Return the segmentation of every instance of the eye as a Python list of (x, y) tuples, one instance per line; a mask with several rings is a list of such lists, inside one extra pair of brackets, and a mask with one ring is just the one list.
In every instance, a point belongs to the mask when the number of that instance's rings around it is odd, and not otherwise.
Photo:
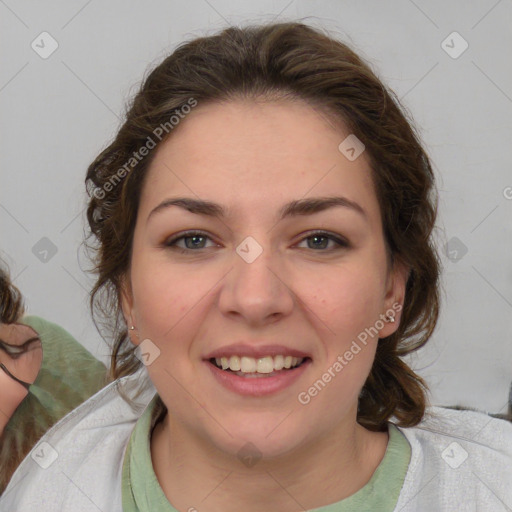
[[(0, 349), (9, 355), (11, 359), (18, 359), (22, 357), (26, 353), (33, 349), (41, 346), (41, 342), (39, 337), (32, 337), (20, 345), (11, 344), (0, 340)], [(31, 346), (36, 343), (37, 341), (37, 346)]]
[[(177, 235), (165, 241), (163, 245), (179, 252), (184, 253), (208, 248), (205, 244), (207, 240), (212, 240), (209, 236), (203, 232), (199, 231), (189, 231)], [(309, 233), (306, 237), (303, 237), (300, 243), (307, 242), (311, 240), (312, 244), (309, 243), (307, 248), (316, 250), (321, 249), (327, 249), (320, 252), (331, 252), (329, 251), (350, 247), (350, 244), (345, 240), (335, 235), (325, 231), (314, 231)], [(328, 248), (329, 242), (333, 242), (335, 245)], [(185, 245), (178, 245), (183, 242)], [(209, 247), (217, 245), (215, 243)]]
[[(183, 253), (188, 252), (191, 250), (200, 249), (206, 249), (204, 243), (207, 239), (211, 240), (209, 236), (202, 232), (198, 231), (187, 231), (189, 232), (182, 233), (168, 240), (163, 244), (167, 247), (171, 247)], [(182, 241), (186, 244), (184, 247), (177, 244)]]
[(329, 242), (334, 242), (335, 246), (336, 247), (332, 247), (326, 251), (320, 251), (323, 252), (329, 252), (333, 250), (350, 247), (350, 244), (345, 240), (328, 232), (322, 231), (315, 231), (310, 233), (302, 239), (301, 243), (305, 241), (312, 240), (312, 244), (308, 244), (307, 248), (318, 249), (326, 249)]

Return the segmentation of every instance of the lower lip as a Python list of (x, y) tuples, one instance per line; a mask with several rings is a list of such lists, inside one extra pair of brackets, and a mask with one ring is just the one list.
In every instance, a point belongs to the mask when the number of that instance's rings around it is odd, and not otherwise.
[(276, 375), (269, 377), (243, 377), (239, 376), (234, 373), (222, 370), (218, 368), (208, 361), (204, 361), (220, 384), (226, 388), (239, 394), (249, 396), (264, 396), (276, 393), (292, 385), (304, 372), (311, 363), (310, 358), (297, 368), (290, 370), (282, 370)]

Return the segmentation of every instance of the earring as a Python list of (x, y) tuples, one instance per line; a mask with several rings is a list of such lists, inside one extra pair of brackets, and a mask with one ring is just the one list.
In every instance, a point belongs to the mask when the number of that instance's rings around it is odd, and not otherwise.
[(141, 338), (140, 337), (138, 331), (137, 332), (135, 326), (134, 327), (133, 325), (129, 327), (129, 330), (132, 331), (136, 331), (135, 333), (137, 339)]

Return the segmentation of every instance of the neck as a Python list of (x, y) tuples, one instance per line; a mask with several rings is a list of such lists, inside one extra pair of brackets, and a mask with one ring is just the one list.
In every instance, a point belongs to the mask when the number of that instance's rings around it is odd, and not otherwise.
[(214, 447), (208, 446), (170, 418), (168, 413), (163, 421), (155, 427), (151, 443), (153, 465), (160, 484), (170, 503), (179, 510), (198, 510), (205, 512), (222, 510), (227, 512), (238, 511), (242, 502), (246, 512), (266, 510), (282, 512), (313, 509), (339, 501), (355, 493), (367, 483), (384, 456), (388, 440), (388, 434), (371, 432), (353, 421), (336, 428), (287, 455), (260, 460), (251, 467), (245, 467), (237, 457), (230, 456)]

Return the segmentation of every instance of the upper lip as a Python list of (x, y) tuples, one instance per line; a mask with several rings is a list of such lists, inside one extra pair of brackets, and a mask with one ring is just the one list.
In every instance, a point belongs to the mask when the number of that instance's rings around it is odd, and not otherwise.
[(287, 355), (300, 358), (312, 357), (308, 353), (297, 349), (280, 345), (259, 345), (240, 343), (225, 346), (217, 349), (207, 354), (204, 358), (207, 359), (236, 356), (244, 356), (256, 358), (259, 358), (267, 356)]

